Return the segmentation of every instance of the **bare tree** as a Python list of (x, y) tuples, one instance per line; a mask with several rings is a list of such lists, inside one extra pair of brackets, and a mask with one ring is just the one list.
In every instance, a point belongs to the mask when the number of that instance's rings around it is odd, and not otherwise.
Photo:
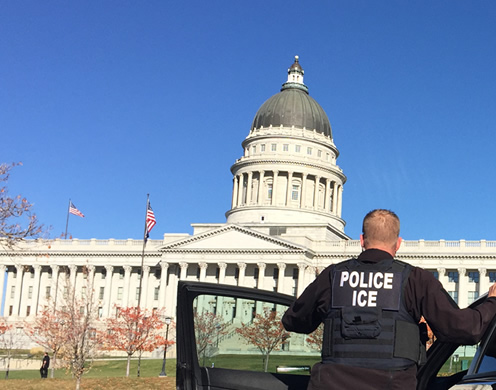
[(281, 322), (281, 316), (277, 314), (277, 312), (268, 308), (264, 308), (263, 314), (257, 314), (251, 324), (242, 324), (241, 327), (236, 329), (237, 333), (244, 338), (246, 343), (256, 346), (263, 355), (264, 371), (267, 372), (268, 368), (269, 355), (274, 350), (280, 349), (283, 343), (290, 337), (290, 333), (285, 330)]
[(10, 174), (10, 170), (16, 166), (22, 164), (18, 163), (7, 164), (3, 163), (0, 166), (0, 243), (11, 249), (22, 240), (29, 239), (35, 239), (40, 237), (44, 232), (43, 225), (40, 224), (36, 216), (32, 211), (33, 204), (29, 203), (26, 198), (19, 195), (10, 197), (7, 184)]
[(92, 278), (88, 276), (86, 285), (82, 296), (77, 296), (75, 289), (66, 278), (67, 288), (60, 309), (57, 309), (57, 315), (64, 328), (66, 340), (61, 352), (63, 358), (66, 362), (68, 368), (72, 373), (76, 380), (76, 390), (79, 390), (82, 376), (86, 372), (90, 369), (98, 347), (97, 326), (97, 309), (95, 301)]
[(55, 308), (52, 301), (50, 305), (44, 307), (36, 317), (33, 323), (29, 322), (25, 322), (24, 332), (35, 342), (46, 349), (52, 352), (51, 377), (52, 379), (54, 376), (54, 370), (57, 362), (57, 358), (59, 353), (66, 343), (67, 336), (67, 332), (65, 328), (65, 322), (59, 312)]

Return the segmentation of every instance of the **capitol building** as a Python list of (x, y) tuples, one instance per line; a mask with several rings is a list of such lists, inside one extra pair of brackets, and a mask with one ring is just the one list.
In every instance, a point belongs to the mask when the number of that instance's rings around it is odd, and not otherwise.
[[(256, 113), (246, 138), (242, 142), (243, 153), (231, 166), (233, 180), (231, 205), (224, 224), (192, 224), (193, 234), (165, 233), (163, 240), (149, 240), (143, 253), (143, 240), (97, 239), (55, 239), (48, 242), (27, 242), (12, 250), (2, 251), (0, 255), (1, 316), (17, 327), (33, 319), (48, 302), (60, 299), (65, 278), (81, 293), (88, 279), (92, 280), (96, 297), (98, 316), (102, 319), (115, 315), (115, 306), (134, 306), (138, 305), (140, 278), (142, 285), (141, 306), (149, 309), (165, 308), (165, 314), (175, 319), (177, 285), (179, 280), (193, 280), (263, 289), (298, 296), (320, 271), (329, 265), (357, 256), (361, 251), (360, 242), (347, 236), (342, 212), (343, 190), (347, 177), (338, 164), (339, 151), (335, 144), (329, 119), (324, 110), (310, 95), (298, 57), (295, 57), (280, 91), (263, 103)], [(398, 259), (427, 269), (434, 273), (461, 308), (465, 307), (480, 295), (484, 294), (496, 279), (496, 241), (419, 241), (404, 241), (397, 255)]]

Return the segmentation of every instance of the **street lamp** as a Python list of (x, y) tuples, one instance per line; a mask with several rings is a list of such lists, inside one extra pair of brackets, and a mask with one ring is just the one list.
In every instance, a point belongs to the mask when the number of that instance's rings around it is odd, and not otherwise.
[(166, 357), (168, 342), (169, 325), (170, 325), (172, 319), (169, 317), (165, 317), (166, 331), (166, 338), (164, 348), (164, 353), (163, 357), (162, 370), (160, 374), (159, 375), (160, 377), (164, 377), (167, 376), (165, 369), (166, 363)]

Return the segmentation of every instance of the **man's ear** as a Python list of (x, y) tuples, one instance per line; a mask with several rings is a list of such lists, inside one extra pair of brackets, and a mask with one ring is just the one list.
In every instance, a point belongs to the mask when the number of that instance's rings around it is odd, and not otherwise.
[(362, 249), (364, 246), (364, 239), (363, 234), (360, 234), (360, 242)]
[(396, 251), (398, 251), (400, 247), (402, 240), (401, 236), (400, 238), (399, 236), (397, 242), (396, 247)]

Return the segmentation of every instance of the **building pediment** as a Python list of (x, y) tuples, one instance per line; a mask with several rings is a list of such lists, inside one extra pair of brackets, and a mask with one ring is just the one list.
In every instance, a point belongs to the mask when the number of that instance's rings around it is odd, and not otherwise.
[(301, 246), (243, 227), (236, 225), (231, 224), (176, 241), (158, 248), (159, 251), (213, 251), (217, 252), (221, 251), (290, 251), (301, 252), (307, 250)]

